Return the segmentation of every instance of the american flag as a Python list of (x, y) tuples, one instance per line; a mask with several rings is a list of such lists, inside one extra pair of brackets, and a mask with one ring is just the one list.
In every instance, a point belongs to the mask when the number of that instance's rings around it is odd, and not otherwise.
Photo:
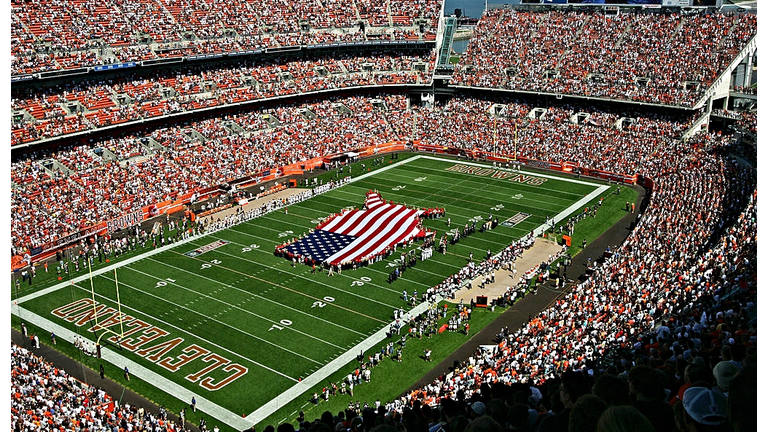
[(364, 210), (350, 210), (335, 216), (329, 221), (303, 238), (285, 247), (286, 251), (294, 255), (299, 255), (320, 262), (324, 262), (333, 265), (350, 262), (357, 260), (363, 261), (382, 252), (392, 246), (407, 241), (421, 233), (420, 220), (419, 215), (424, 211), (384, 201), (378, 193), (371, 191), (367, 193)]

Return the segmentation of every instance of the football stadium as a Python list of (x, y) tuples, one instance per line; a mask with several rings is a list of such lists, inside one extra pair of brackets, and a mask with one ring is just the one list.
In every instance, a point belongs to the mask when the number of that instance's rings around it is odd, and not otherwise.
[(485, 5), (482, 16), (466, 17), (463, 9), (438, 0), (269, 1), (85, 0), (11, 1), (11, 431), (501, 432), (508, 431), (757, 431), (757, 169), (757, 2), (673, 0), (596, 2), (527, 0)]

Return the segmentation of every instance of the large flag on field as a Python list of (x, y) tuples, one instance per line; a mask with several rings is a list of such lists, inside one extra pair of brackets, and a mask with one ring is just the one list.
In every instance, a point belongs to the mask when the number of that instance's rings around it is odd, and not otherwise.
[(368, 191), (364, 210), (347, 210), (330, 218), (305, 237), (279, 248), (291, 256), (298, 256), (319, 262), (323, 262), (334, 265), (366, 260), (383, 252), (388, 248), (424, 234), (421, 228), (419, 215), (425, 211), (420, 209), (410, 208), (400, 204), (386, 203), (378, 192)]

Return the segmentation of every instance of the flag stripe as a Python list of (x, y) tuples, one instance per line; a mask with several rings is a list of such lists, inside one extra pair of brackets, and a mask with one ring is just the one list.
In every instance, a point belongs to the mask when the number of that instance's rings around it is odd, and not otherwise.
[(399, 204), (392, 204), (382, 199), (378, 193), (369, 190), (365, 202), (365, 210), (353, 210), (334, 215), (322, 228), (317, 229), (306, 236), (289, 245), (285, 246), (285, 250), (292, 255), (298, 255), (300, 259), (310, 259), (336, 265), (364, 259), (381, 253), (390, 247), (408, 240), (420, 233), (421, 229), (419, 215), (424, 211)]
[(353, 233), (356, 228), (362, 226), (367, 226), (370, 220), (374, 220), (382, 214), (390, 210), (386, 207), (382, 206), (378, 206), (376, 209), (363, 211), (358, 210), (354, 210), (355, 214), (345, 218), (341, 223), (326, 226), (322, 229), (329, 231), (347, 235), (357, 235)]
[(391, 245), (399, 243), (410, 237), (417, 235), (419, 231), (416, 227), (419, 223), (414, 220), (411, 224), (402, 226), (394, 232), (390, 232), (389, 235), (380, 234), (370, 239), (366, 244), (367, 248), (363, 250), (362, 246), (356, 250), (351, 251), (351, 255), (339, 258), (342, 261), (351, 261), (360, 258), (364, 258), (381, 252)]
[(379, 217), (369, 229), (349, 245), (327, 259), (333, 264), (340, 262), (346, 262), (365, 257), (369, 255), (377, 249), (382, 250), (391, 245), (404, 238), (413, 231), (413, 227), (419, 223), (413, 217), (419, 212), (402, 206), (398, 206), (386, 205), (396, 211), (388, 216), (386, 221)]
[(370, 232), (371, 229), (376, 227), (380, 222), (389, 220), (391, 216), (396, 215), (400, 213), (400, 209), (394, 206), (387, 205), (383, 205), (372, 211), (370, 209), (365, 213), (371, 213), (362, 220), (357, 225), (353, 226), (346, 230), (339, 233), (343, 234), (357, 236), (365, 235)]

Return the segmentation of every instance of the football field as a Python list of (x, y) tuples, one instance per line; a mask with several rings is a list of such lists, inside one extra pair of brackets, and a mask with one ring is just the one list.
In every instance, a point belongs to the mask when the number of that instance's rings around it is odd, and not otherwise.
[[(241, 431), (263, 420), (293, 400), (327, 382), (329, 377), (362, 353), (378, 350), (398, 308), (412, 309), (403, 299), (403, 291), (420, 295), (467, 264), (470, 253), (477, 262), (490, 250), (494, 254), (528, 233), (541, 231), (548, 217), (557, 223), (608, 193), (609, 185), (533, 172), (517, 172), (478, 163), (415, 155), (358, 176), (346, 185), (229, 228), (168, 245), (99, 270), (23, 296), (11, 308), (13, 313), (42, 328), (53, 329), (59, 339), (73, 342), (77, 336), (101, 343), (103, 359), (183, 401), (197, 399), (198, 407), (217, 420)], [(394, 283), (387, 280), (402, 252), (418, 249), (419, 241), (373, 264), (328, 275), (327, 271), (274, 255), (276, 246), (305, 235), (332, 215), (356, 208), (363, 212), (368, 192), (377, 191), (383, 201), (413, 209), (445, 209), (445, 217), (420, 219), (421, 229), (435, 232), (435, 239), (456, 228), (497, 218), (499, 225), (492, 230), (478, 231), (408, 269)], [(366, 229), (373, 234), (382, 232), (384, 223), (378, 220)], [(411, 311), (414, 316), (428, 308), (425, 302)]]

